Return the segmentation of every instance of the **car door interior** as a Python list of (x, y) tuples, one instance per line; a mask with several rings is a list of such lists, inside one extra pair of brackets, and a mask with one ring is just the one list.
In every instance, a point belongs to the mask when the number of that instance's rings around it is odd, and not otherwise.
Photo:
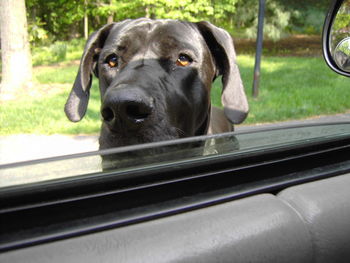
[(343, 175), (291, 187), (275, 194), (260, 194), (233, 201), (188, 212), (114, 229), (7, 252), (0, 254), (0, 262), (146, 262), (347, 262), (350, 258), (350, 190), (350, 174)]

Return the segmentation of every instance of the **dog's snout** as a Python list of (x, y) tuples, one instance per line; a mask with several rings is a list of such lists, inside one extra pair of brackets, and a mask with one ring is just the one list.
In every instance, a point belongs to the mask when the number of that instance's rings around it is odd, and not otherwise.
[(113, 129), (135, 129), (139, 128), (141, 124), (145, 122), (152, 115), (153, 109), (153, 99), (145, 93), (142, 89), (138, 88), (122, 88), (120, 89), (116, 88), (106, 93), (105, 98), (103, 102), (101, 113), (103, 120)]
[(143, 101), (139, 102), (133, 102), (127, 103), (126, 107), (125, 108), (125, 115), (129, 118), (133, 120), (135, 120), (135, 122), (139, 122), (145, 120), (152, 112), (152, 105), (150, 105), (146, 103)]
[(103, 120), (107, 122), (109, 122), (113, 121), (114, 117), (115, 117), (115, 113), (113, 111), (110, 107), (107, 106), (103, 108), (101, 113), (102, 115)]

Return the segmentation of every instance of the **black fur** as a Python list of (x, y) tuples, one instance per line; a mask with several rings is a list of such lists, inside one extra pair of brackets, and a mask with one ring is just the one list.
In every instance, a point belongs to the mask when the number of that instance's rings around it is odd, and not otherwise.
[[(108, 25), (95, 32), (89, 39), (86, 45), (77, 77), (65, 108), (68, 118), (73, 121), (79, 121), (85, 114), (89, 97), (89, 92), (93, 72), (98, 77), (101, 96), (101, 109), (103, 120), (100, 136), (100, 149), (207, 134), (210, 121), (210, 92), (212, 81), (219, 75), (223, 75), (223, 102), (227, 119), (232, 123), (240, 123), (248, 113), (248, 107), (238, 69), (235, 63), (235, 55), (232, 41), (227, 32), (206, 22), (194, 23), (183, 22), (174, 20), (161, 20), (139, 19), (125, 21)], [(182, 66), (177, 64), (178, 57), (184, 55), (190, 59), (190, 66)], [(118, 66), (112, 68), (108, 63), (110, 56), (115, 56), (118, 61)]]

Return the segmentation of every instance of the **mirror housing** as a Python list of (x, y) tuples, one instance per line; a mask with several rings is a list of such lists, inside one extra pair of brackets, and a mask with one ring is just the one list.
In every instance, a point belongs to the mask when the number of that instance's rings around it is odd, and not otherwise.
[[(331, 69), (339, 74), (350, 77), (350, 0), (334, 0), (331, 5), (325, 20), (322, 39), (323, 43), (323, 55), (326, 62)], [(346, 17), (349, 16), (349, 19)]]

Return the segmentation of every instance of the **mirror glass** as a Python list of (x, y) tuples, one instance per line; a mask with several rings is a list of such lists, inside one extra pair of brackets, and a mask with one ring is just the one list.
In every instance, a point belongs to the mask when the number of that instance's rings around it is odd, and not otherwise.
[(333, 55), (333, 57), (338, 67), (343, 70), (347, 72), (350, 72), (350, 37), (348, 37), (340, 41), (334, 50)]
[(334, 60), (339, 68), (344, 71), (350, 72), (350, 0), (345, 0), (340, 7), (334, 20), (331, 31), (330, 44), (329, 46), (331, 50), (330, 51)]

